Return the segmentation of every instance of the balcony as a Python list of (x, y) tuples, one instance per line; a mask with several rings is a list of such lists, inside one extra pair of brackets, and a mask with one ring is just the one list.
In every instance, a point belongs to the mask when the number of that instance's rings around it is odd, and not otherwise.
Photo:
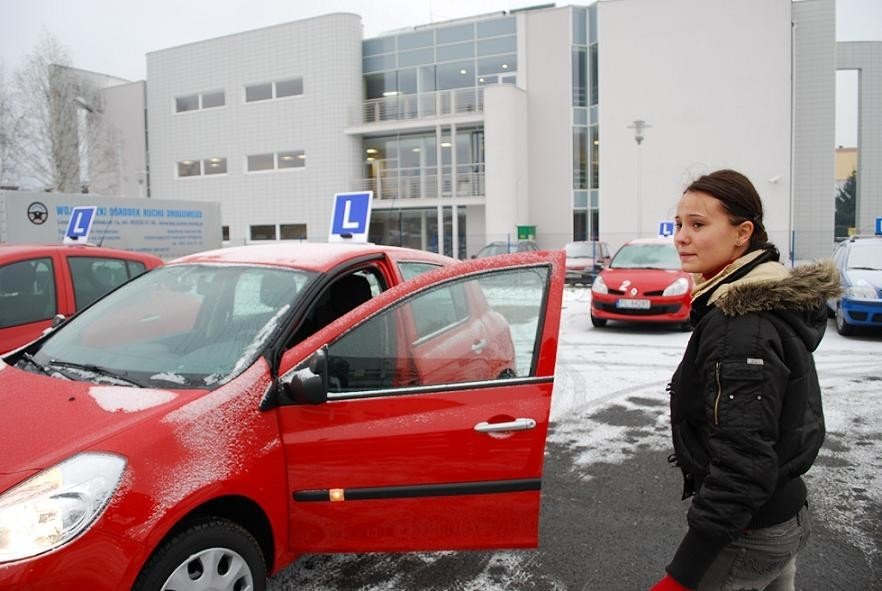
[(410, 121), (427, 118), (456, 115), (484, 113), (483, 87), (475, 87), (449, 90), (418, 94), (402, 94), (365, 101), (354, 115), (353, 122), (354, 126), (401, 121)]
[(460, 197), (485, 197), (485, 176), (483, 164), (461, 165), (454, 174), (450, 166), (442, 167), (440, 176), (435, 168), (397, 169), (387, 170), (375, 177), (361, 179), (354, 190), (361, 191), (372, 190), (375, 199), (382, 200), (405, 199), (426, 199)]

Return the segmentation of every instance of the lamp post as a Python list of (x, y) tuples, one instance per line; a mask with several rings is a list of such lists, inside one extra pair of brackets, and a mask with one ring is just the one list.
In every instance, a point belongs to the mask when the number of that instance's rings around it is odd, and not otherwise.
[(637, 145), (637, 189), (636, 193), (637, 207), (637, 236), (642, 237), (642, 167), (641, 156), (641, 146), (644, 139), (644, 130), (651, 126), (641, 119), (637, 119), (627, 127), (634, 130), (634, 138)]

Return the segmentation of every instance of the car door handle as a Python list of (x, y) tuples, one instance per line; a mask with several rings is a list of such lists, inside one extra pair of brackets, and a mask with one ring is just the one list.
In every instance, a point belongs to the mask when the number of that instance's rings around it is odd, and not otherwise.
[(475, 354), (480, 354), (487, 344), (486, 339), (481, 339), (472, 344), (471, 349)]
[(514, 431), (522, 431), (532, 429), (536, 427), (536, 421), (530, 418), (519, 418), (509, 422), (497, 423), (480, 422), (474, 426), (475, 431), (483, 433), (492, 433)]

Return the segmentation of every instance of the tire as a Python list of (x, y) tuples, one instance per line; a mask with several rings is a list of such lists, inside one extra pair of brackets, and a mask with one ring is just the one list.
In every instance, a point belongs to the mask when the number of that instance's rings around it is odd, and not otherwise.
[(848, 324), (848, 323), (842, 310), (841, 305), (838, 305), (835, 313), (835, 321), (837, 330), (840, 335), (847, 336), (852, 336), (855, 332), (855, 326)]
[[(239, 591), (243, 589), (265, 591), (267, 574), (264, 556), (256, 539), (243, 527), (229, 520), (213, 517), (197, 519), (162, 544), (150, 558), (136, 580), (133, 591)], [(210, 573), (205, 569), (211, 565)]]
[(607, 319), (598, 318), (591, 314), (590, 318), (591, 322), (594, 327), (601, 328), (606, 326), (607, 324)]

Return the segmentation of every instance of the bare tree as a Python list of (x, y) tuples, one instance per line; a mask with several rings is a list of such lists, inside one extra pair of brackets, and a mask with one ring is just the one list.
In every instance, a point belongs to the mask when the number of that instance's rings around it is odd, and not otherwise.
[(13, 159), (14, 149), (14, 140), (17, 136), (20, 119), (19, 115), (14, 108), (10, 87), (7, 82), (4, 65), (0, 61), (0, 187), (13, 185), (18, 186)]
[(21, 113), (20, 123), (13, 141), (18, 173), (41, 188), (65, 192), (89, 192), (89, 176), (118, 170), (118, 152), (113, 145), (113, 138), (101, 114), (103, 107), (100, 91), (87, 74), (71, 67), (68, 50), (50, 33), (46, 32), (14, 77), (15, 101)]

